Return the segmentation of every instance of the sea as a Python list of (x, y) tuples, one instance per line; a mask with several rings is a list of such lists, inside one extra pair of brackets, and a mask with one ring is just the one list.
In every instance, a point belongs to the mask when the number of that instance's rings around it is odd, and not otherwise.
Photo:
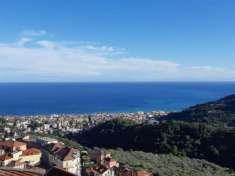
[(202, 103), (218, 99), (231, 94), (235, 94), (235, 82), (151, 82), (123, 83), (120, 82), (116, 83), (0, 83), (0, 115), (27, 115), (60, 114), (85, 114), (104, 112), (137, 112), (142, 111), (146, 112), (151, 111), (179, 111), (191, 106)]

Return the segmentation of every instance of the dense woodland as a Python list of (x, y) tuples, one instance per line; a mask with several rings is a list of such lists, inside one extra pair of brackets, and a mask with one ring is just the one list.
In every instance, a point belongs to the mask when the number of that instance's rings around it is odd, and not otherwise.
[[(95, 146), (107, 148), (122, 148), (126, 150), (135, 150), (156, 153), (170, 153), (179, 156), (187, 156), (193, 158), (205, 159), (223, 166), (235, 169), (235, 128), (232, 126), (235, 109), (235, 96), (233, 95), (217, 101), (195, 106), (184, 111), (167, 117), (158, 125), (140, 124), (136, 124), (132, 121), (120, 120), (114, 120), (106, 122), (97, 126), (92, 129), (81, 134), (69, 135), (68, 137), (76, 140), (82, 144), (91, 147)], [(179, 118), (180, 114), (184, 114), (184, 118)]]
[(176, 120), (180, 120), (192, 122), (200, 122), (212, 124), (216, 123), (225, 123), (225, 124), (234, 126), (235, 124), (235, 94), (234, 94), (221, 99), (216, 101), (210, 102), (203, 104), (197, 105), (184, 110), (182, 112), (172, 113), (170, 114), (165, 118), (162, 120), (169, 120), (171, 119)]

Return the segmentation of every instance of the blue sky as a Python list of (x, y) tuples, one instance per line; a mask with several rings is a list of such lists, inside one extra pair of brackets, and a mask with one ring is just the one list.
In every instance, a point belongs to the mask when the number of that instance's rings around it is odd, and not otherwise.
[(1, 2), (0, 11), (0, 82), (62, 81), (213, 81), (217, 80), (226, 81), (235, 81), (235, 5), (235, 1), (229, 0), (149, 0), (145, 1), (123, 0), (114, 1), (108, 0), (86, 0), (82, 1), (76, 0), (42, 0), (38, 1), (30, 0), (19, 1), (15, 0), (6, 0)]

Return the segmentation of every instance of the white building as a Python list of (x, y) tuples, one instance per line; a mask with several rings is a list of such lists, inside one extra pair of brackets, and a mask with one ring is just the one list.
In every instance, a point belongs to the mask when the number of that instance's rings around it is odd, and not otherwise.
[(56, 167), (64, 169), (66, 171), (76, 175), (79, 176), (81, 175), (81, 166), (80, 155), (80, 151), (77, 149), (76, 149), (69, 147), (65, 147), (62, 145), (58, 143), (59, 144), (54, 144), (54, 145), (51, 150), (49, 156), (49, 161), (51, 165), (55, 165)]
[(54, 144), (58, 143), (58, 140), (53, 138), (45, 137), (37, 137), (36, 140), (36, 142), (42, 146), (50, 144)]

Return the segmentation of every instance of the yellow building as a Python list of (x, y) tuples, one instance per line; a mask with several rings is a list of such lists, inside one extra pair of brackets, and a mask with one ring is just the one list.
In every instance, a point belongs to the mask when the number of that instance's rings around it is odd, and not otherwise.
[(15, 141), (0, 141), (0, 150), (1, 148), (4, 152), (1, 153), (0, 158), (0, 166), (9, 167), (20, 168), (24, 168), (26, 164), (32, 166), (34, 166), (40, 163), (41, 157), (41, 152), (40, 150), (35, 148), (31, 148), (27, 149), (26, 143)]

